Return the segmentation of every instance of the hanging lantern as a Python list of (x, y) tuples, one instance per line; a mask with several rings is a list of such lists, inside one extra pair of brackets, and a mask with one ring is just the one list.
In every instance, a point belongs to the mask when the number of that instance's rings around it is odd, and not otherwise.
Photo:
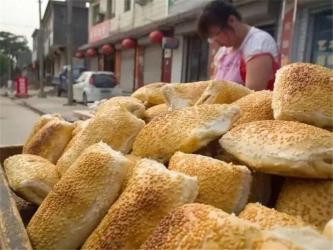
[(83, 58), (84, 57), (84, 53), (82, 51), (78, 51), (75, 53), (75, 57), (79, 58)]
[(127, 38), (123, 40), (121, 44), (123, 48), (128, 49), (135, 48), (136, 46), (136, 41), (130, 38)]
[(93, 57), (97, 54), (95, 49), (91, 48), (86, 51), (86, 56), (91, 57)]
[(153, 43), (162, 43), (163, 35), (163, 33), (161, 31), (157, 30), (153, 31), (149, 34), (149, 40)]
[(104, 54), (108, 55), (112, 53), (113, 51), (112, 45), (111, 47), (109, 44), (106, 44), (101, 47), (101, 52)]

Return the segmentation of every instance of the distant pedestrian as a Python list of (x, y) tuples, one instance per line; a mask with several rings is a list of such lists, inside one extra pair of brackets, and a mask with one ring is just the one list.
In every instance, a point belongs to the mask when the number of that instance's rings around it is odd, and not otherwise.
[(232, 5), (221, 0), (216, 0), (207, 4), (198, 20), (198, 32), (201, 37), (208, 39), (209, 42), (216, 42), (220, 47), (215, 57), (215, 74), (214, 78), (218, 80), (230, 80), (240, 83), (253, 90), (273, 89), (274, 78), (276, 70), (279, 68), (279, 60), (277, 44), (272, 37), (266, 32), (242, 22), (242, 19), (239, 13)]

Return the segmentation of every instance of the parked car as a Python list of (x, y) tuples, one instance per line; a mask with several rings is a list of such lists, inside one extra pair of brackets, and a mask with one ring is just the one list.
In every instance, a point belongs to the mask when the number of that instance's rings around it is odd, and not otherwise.
[[(57, 96), (61, 96), (62, 93), (67, 93), (68, 89), (68, 79), (67, 75), (68, 67), (69, 66), (65, 65), (62, 72), (58, 75), (60, 76), (55, 76), (53, 79), (54, 84), (56, 84), (57, 88)], [(87, 69), (83, 66), (73, 66), (73, 81), (77, 80), (81, 73), (85, 71)]]
[(122, 95), (122, 92), (119, 86), (119, 82), (118, 81), (112, 72), (100, 71), (87, 71), (82, 73), (73, 86), (73, 99), (78, 102), (81, 102), (85, 104), (89, 102), (97, 101), (103, 99), (112, 97)]

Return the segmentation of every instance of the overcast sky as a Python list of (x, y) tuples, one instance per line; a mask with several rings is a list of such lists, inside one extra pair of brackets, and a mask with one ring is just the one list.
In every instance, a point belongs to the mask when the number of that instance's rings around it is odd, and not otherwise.
[[(28, 41), (30, 49), (32, 46), (32, 40), (31, 36), (35, 28), (39, 28), (38, 13), (38, 0), (0, 0), (0, 31), (6, 31), (11, 32), (17, 35), (22, 35), (26, 37)], [(42, 0), (42, 10), (44, 11), (46, 7), (48, 0)]]

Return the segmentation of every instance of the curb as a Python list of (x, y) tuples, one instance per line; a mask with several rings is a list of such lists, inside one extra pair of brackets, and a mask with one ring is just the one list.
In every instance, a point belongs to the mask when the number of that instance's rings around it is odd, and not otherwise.
[(36, 108), (24, 101), (20, 101), (19, 103), (18, 101), (18, 104), (27, 108), (40, 115), (44, 115), (46, 113), (42, 111), (41, 110)]

